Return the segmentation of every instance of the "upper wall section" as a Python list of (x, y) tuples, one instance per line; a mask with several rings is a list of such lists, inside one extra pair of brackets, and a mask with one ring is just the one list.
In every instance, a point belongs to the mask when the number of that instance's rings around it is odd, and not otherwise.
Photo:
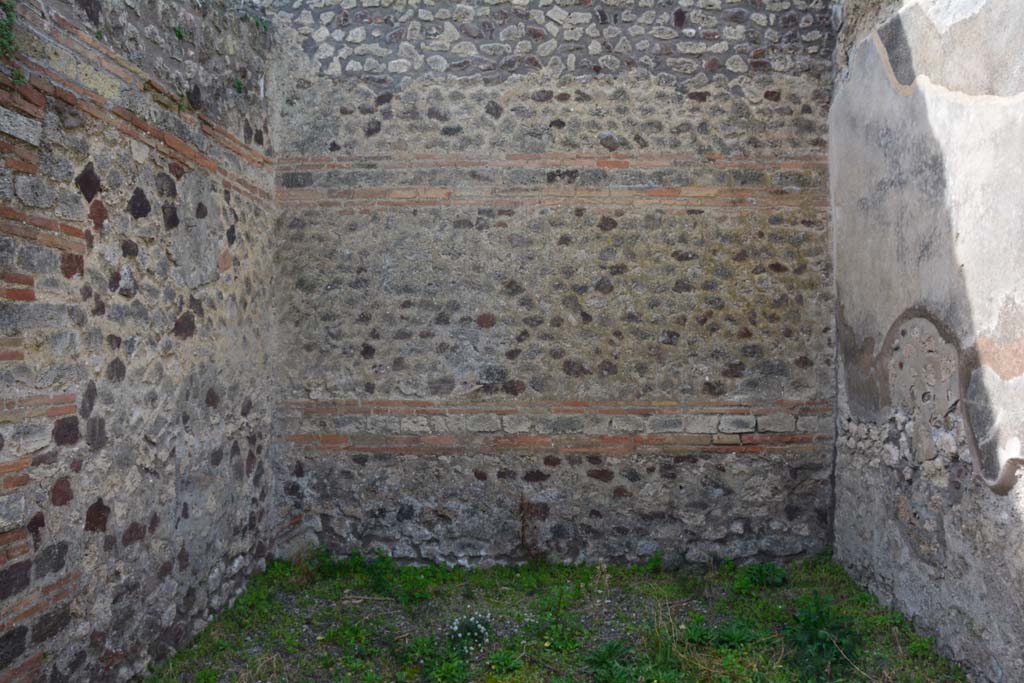
[(336, 4), (276, 2), (289, 15), (303, 50), (320, 75), (357, 77), (382, 86), (427, 73), (462, 77), (478, 74), (489, 84), (542, 69), (573, 75), (616, 74), (637, 69), (664, 76), (665, 84), (706, 79), (719, 69), (738, 74), (761, 70), (800, 71), (812, 64), (828, 44), (828, 29), (815, 14), (823, 4), (814, 0), (784, 0), (745, 2), (741, 0), (682, 0), (670, 3), (651, 0), (608, 0), (600, 4), (536, 0), (490, 1), (485, 3), (385, 2), (378, 0), (348, 0)]
[[(23, 4), (39, 6), (44, 17), (51, 16), (58, 24), (64, 20), (80, 32), (82, 42), (102, 54), (116, 54), (147, 74), (152, 86), (183, 109), (200, 112), (218, 121), (254, 148), (264, 148), (269, 142), (266, 114), (267, 106), (267, 59), (272, 43), (271, 26), (263, 11), (248, 0), (214, 0), (200, 3), (151, 0), (136, 2), (101, 0), (22, 0)], [(85, 61), (81, 74), (86, 80), (90, 76), (84, 71)]]
[(830, 395), (830, 300), (824, 151), (831, 40), (823, 1), (558, 4), (548, 3), (381, 5), (369, 0), (363, 4), (279, 3), (276, 19), (285, 56), (274, 79), (283, 86), (274, 126), (278, 165), (284, 314), (297, 335), (286, 358), (294, 396), (445, 398), (475, 393), (545, 398), (817, 397)]
[[(557, 81), (587, 83), (599, 77), (609, 82), (628, 73), (630, 80), (650, 76), (650, 87), (679, 88), (679, 94), (723, 108), (727, 104), (704, 87), (729, 85), (747, 104), (779, 103), (813, 119), (812, 111), (798, 111), (823, 93), (810, 92), (811, 100), (797, 101), (792, 93), (762, 87), (774, 75), (802, 76), (816, 81), (829, 71), (830, 31), (824, 0), (787, 0), (744, 2), (738, 0), (612, 1), (596, 5), (541, 0), (471, 4), (358, 1), (335, 3), (276, 2), (280, 36), (290, 60), (281, 70), (283, 124), (277, 130), (282, 148), (307, 154), (327, 151), (319, 137), (335, 128), (342, 139), (332, 140), (349, 154), (388, 147), (390, 135), (406, 133), (366, 116), (390, 101), (388, 93), (418, 83), (424, 110), (417, 115), (438, 124), (403, 140), (405, 149), (480, 149), (481, 143), (507, 151), (536, 152), (545, 147), (598, 151), (612, 144), (623, 152), (663, 147), (722, 153), (730, 152), (729, 140), (692, 126), (659, 137), (680, 124), (652, 109), (641, 116), (658, 116), (663, 127), (597, 140), (600, 130), (576, 131), (573, 119), (563, 116), (546, 145), (544, 131), (557, 118), (530, 121), (528, 115), (556, 93), (527, 93), (523, 102), (479, 100), (493, 122), (509, 107), (509, 116), (496, 125), (510, 133), (504, 141), (490, 137), (441, 135), (448, 102), (432, 100), (427, 84), (460, 83), (461, 93), (450, 93), (453, 99), (480, 100), (463, 88), (493, 84), (532, 75), (550, 86)], [(821, 129), (805, 122), (803, 147), (820, 147)], [(394, 103), (392, 116), (411, 118), (413, 99)], [(333, 81), (350, 85), (325, 95), (323, 84)], [(633, 112), (608, 108), (608, 118), (621, 119)], [(364, 100), (368, 91), (383, 98), (368, 105)], [(572, 98), (577, 106), (588, 101), (585, 91)], [(353, 133), (369, 131), (365, 140)], [(306, 125), (288, 126), (289, 119)]]

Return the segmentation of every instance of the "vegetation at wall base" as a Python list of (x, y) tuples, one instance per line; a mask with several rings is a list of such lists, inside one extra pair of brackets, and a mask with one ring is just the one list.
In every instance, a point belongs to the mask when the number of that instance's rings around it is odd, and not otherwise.
[(321, 550), (294, 562), (275, 561), (187, 647), (152, 672), (151, 683), (178, 681), (337, 681), (351, 683), (571, 683), (780, 683), (882, 681), (889, 683), (937, 683), (967, 681), (963, 670), (937, 654), (932, 640), (914, 633), (907, 619), (881, 606), (825, 554), (783, 566), (771, 563), (737, 565), (730, 561), (702, 570), (665, 568), (660, 558), (637, 566), (561, 565), (537, 561), (522, 565), (475, 569), (400, 565), (385, 555), (369, 557), (357, 552), (342, 558)]
[(0, 0), (0, 58), (7, 59), (12, 58), (16, 50), (15, 43), (14, 33), (15, 17), (15, 0)]

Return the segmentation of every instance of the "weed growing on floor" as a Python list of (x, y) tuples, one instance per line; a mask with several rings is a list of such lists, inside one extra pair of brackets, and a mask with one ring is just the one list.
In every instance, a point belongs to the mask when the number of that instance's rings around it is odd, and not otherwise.
[(784, 630), (785, 639), (791, 650), (790, 658), (801, 673), (802, 679), (808, 681), (829, 680), (835, 672), (852, 663), (855, 656), (855, 632), (849, 619), (837, 611), (831, 600), (815, 591), (800, 599), (791, 623)]
[(457, 617), (448, 628), (447, 635), (450, 646), (456, 652), (464, 656), (468, 656), (478, 651), (483, 651), (489, 642), (491, 633), (490, 614), (481, 614), (478, 613), (463, 617)]
[(732, 586), (733, 593), (748, 595), (754, 594), (759, 588), (777, 588), (785, 585), (787, 578), (786, 571), (780, 566), (774, 563), (754, 563), (742, 567), (736, 571)]
[(186, 648), (154, 670), (151, 681), (321, 681), (411, 683), (782, 683), (881, 681), (893, 683), (963, 683), (963, 671), (936, 654), (933, 640), (915, 634), (903, 616), (882, 607), (825, 554), (788, 565), (723, 563), (704, 572), (666, 568), (659, 557), (637, 566), (561, 565), (535, 561), (523, 565), (478, 569), (400, 565), (387, 555), (353, 553), (340, 558), (322, 549), (294, 562), (272, 561), (264, 573), (251, 579), (247, 590)]

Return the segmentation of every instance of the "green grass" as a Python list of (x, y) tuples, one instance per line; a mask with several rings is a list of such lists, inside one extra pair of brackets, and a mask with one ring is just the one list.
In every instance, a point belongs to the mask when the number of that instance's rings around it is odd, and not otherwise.
[(15, 0), (0, 0), (0, 58), (7, 59), (13, 57), (16, 50), (14, 33), (15, 17)]
[(933, 641), (915, 634), (907, 621), (863, 591), (826, 554), (787, 565), (726, 563), (703, 572), (665, 569), (659, 557), (639, 566), (559, 565), (540, 562), (487, 569), (400, 566), (388, 557), (353, 555), (340, 559), (321, 550), (295, 563), (275, 561), (185, 649), (153, 670), (150, 681), (305, 681), (465, 683), (697, 683), (803, 683), (812, 681), (937, 683), (967, 681), (962, 670), (936, 653)]

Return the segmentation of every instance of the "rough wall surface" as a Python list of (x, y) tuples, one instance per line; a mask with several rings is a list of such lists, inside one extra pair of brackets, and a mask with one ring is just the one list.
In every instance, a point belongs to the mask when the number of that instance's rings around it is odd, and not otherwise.
[(912, 3), (851, 51), (849, 68), (837, 85), (829, 122), (840, 353), (835, 530), (837, 555), (867, 584), (912, 617), (956, 657), (972, 664), (981, 680), (1019, 681), (1024, 670), (1019, 645), (1024, 622), (1018, 598), (1024, 588), (1024, 545), (1020, 531), (1024, 493), (1017, 482), (1024, 392), (1021, 337), (1024, 248), (1020, 239), (1024, 208), (1014, 197), (1024, 178), (1019, 160), (1024, 149), (1024, 65), (1018, 50), (1006, 49), (1024, 27), (1024, 11), (1012, 0)]
[(189, 3), (25, 2), (18, 3), (16, 30), (18, 53), (0, 80), (0, 416), (0, 680), (98, 681), (130, 678), (189, 638), (243, 586), (246, 577), (261, 566), (272, 536), (267, 512), (272, 477), (267, 461), (272, 403), (264, 337), (268, 328), (272, 178), (261, 132), (268, 114), (257, 83), (270, 38), (251, 22), (239, 21), (224, 2), (211, 2), (201, 14)]
[(828, 7), (818, 0), (767, 2), (447, 3), (352, 1), (326, 7), (314, 2), (275, 2), (282, 56), (273, 79), (282, 86), (273, 123), (280, 217), (276, 242), (282, 324), (289, 330), (276, 455), (282, 494), (293, 508), (296, 538), (387, 548), (401, 558), (483, 561), (543, 554), (566, 559), (637, 559), (660, 548), (670, 560), (790, 555), (823, 547), (828, 530), (832, 378), (832, 298), (825, 148), (831, 45)]

